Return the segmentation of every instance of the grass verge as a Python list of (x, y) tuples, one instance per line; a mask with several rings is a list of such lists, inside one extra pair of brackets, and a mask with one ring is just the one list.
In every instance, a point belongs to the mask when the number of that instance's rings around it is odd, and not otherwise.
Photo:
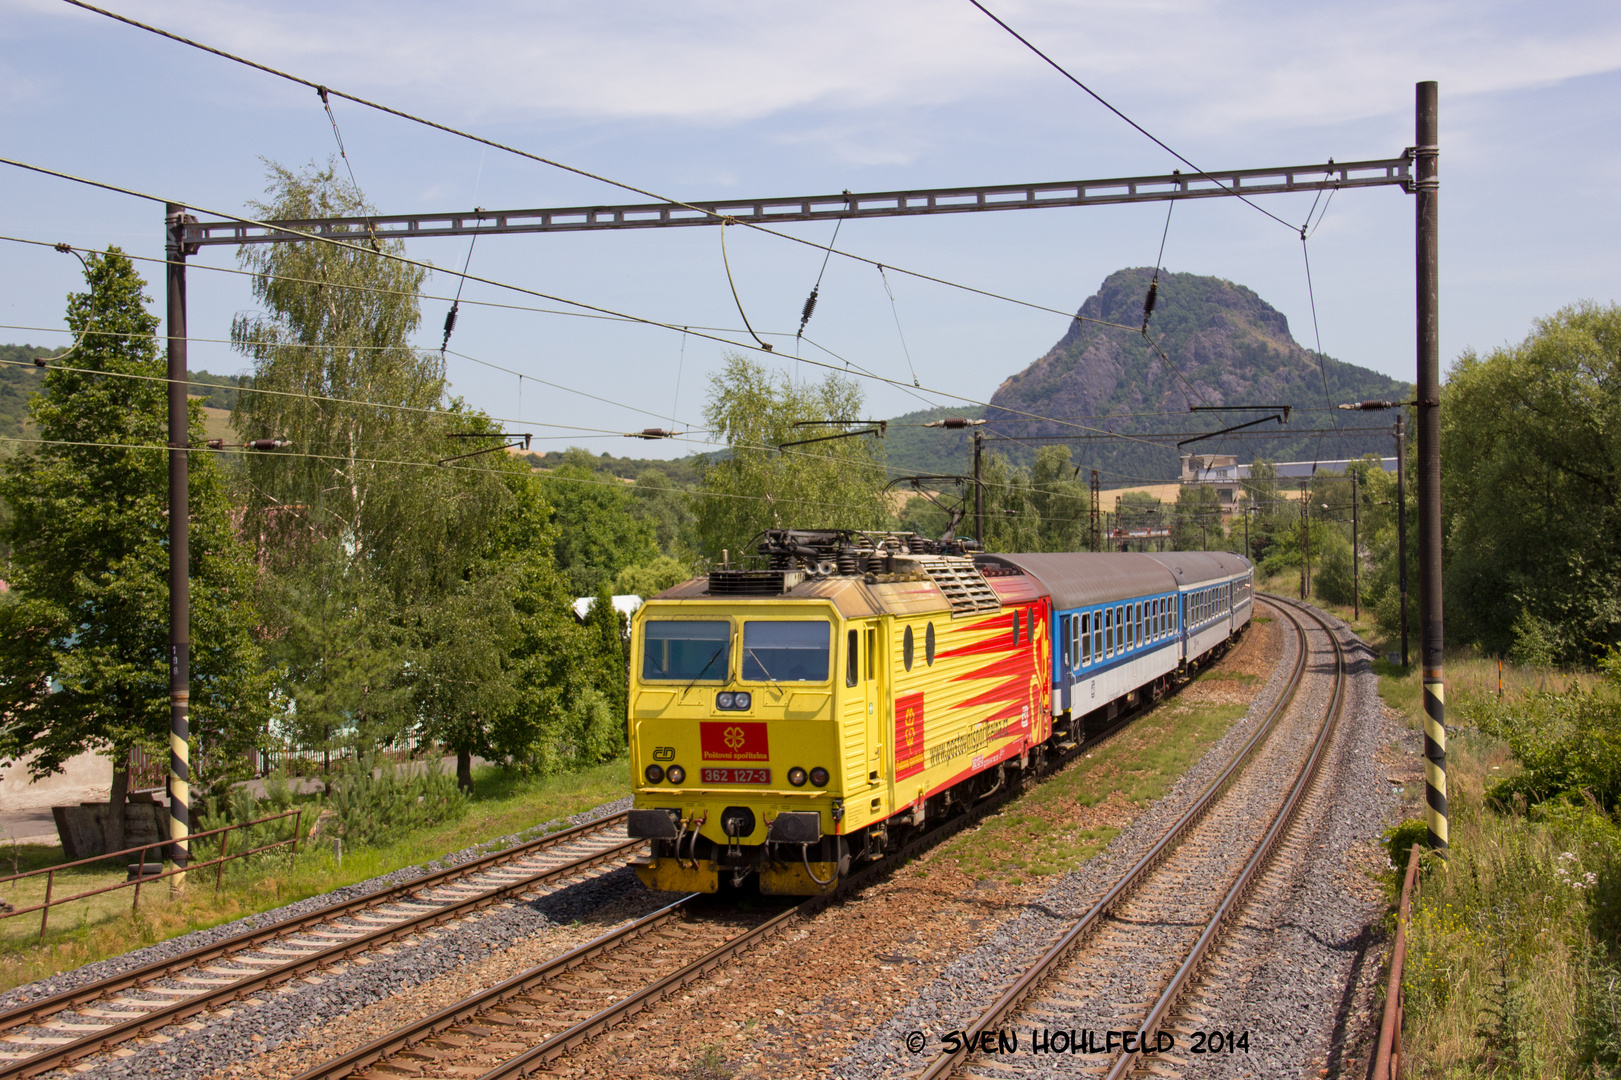
[[(1526, 669), (1460, 650), (1444, 657), (1449, 727), (1447, 757), (1450, 860), (1445, 864), (1428, 855), (1411, 923), (1402, 990), (1405, 1009), (1403, 1075), (1409, 1077), (1519, 1076), (1587, 1078), (1617, 1075), (1617, 1033), (1621, 1031), (1621, 981), (1612, 965), (1618, 944), (1602, 931), (1605, 907), (1621, 904), (1613, 873), (1617, 831), (1610, 817), (1577, 801), (1508, 806), (1488, 796), (1493, 783), (1521, 771), (1505, 742), (1472, 726), (1469, 718), (1487, 699), (1522, 700), (1527, 694), (1579, 685), (1590, 690), (1599, 679), (1591, 673)], [(1381, 698), (1416, 730), (1422, 730), (1422, 689), (1417, 669), (1377, 661)], [(1386, 881), (1393, 912), (1405, 856), (1394, 853)], [(1423, 813), (1422, 786), (1412, 810)]]
[[(1178, 694), (1159, 705), (1100, 748), (1090, 752), (974, 828), (948, 841), (925, 858), (941, 869), (955, 868), (975, 879), (1018, 885), (1030, 879), (1068, 872), (1096, 855), (1146, 806), (1165, 793), (1186, 770), (1245, 713), (1248, 705), (1207, 699), (1200, 691), (1258, 682), (1257, 676), (1216, 666)], [(1223, 688), (1220, 697), (1231, 697), (1231, 691)]]
[[(166, 883), (143, 887), (139, 911), (131, 913), (132, 890), (121, 890), (87, 901), (52, 908), (48, 932), (40, 939), (38, 914), (0, 921), (0, 991), (88, 963), (337, 889), (575, 813), (623, 796), (628, 790), (627, 765), (622, 760), (580, 772), (530, 780), (504, 770), (488, 769), (476, 773), (472, 807), (456, 821), (415, 831), (385, 846), (343, 852), (341, 865), (331, 845), (318, 841), (302, 846), (296, 864), (278, 856), (228, 865), (217, 893), (212, 872), (195, 874), (185, 893), (172, 893)], [(92, 868), (60, 874), (54, 895), (84, 891), (124, 880), (124, 870)], [(62, 862), (60, 848), (21, 844), (10, 852), (0, 847), (0, 862), (9, 872), (9, 854), (23, 870)], [(3, 899), (17, 907), (40, 900), (42, 882), (27, 892), (5, 892)]]

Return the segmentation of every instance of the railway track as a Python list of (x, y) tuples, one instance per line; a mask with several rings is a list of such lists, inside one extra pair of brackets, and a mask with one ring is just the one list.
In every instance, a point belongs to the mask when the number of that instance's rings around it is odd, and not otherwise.
[[(1300, 645), (1290, 685), (1248, 743), (1173, 826), (1045, 953), (1008, 984), (996, 1001), (957, 1034), (955, 1052), (938, 1054), (917, 1076), (931, 1080), (962, 1071), (1003, 1076), (1051, 1070), (1059, 1056), (1065, 1075), (1127, 1076), (1139, 1064), (1145, 1047), (1167, 1065), (1180, 1062), (1159, 1034), (1272, 857), (1309, 792), (1343, 706), (1347, 682), (1343, 647), (1327, 623), (1301, 608), (1318, 626), (1310, 632), (1286, 600), (1268, 597), (1295, 628)], [(1307, 637), (1314, 632), (1327, 639), (1316, 655), (1330, 659), (1331, 678), (1315, 695), (1325, 701), (1315, 724), (1294, 707), (1307, 667)], [(1042, 1049), (1030, 1045), (1036, 1031), (1047, 1033)], [(1027, 1052), (1012, 1054), (1006, 1032)], [(1109, 1037), (1108, 1032), (1126, 1033), (1131, 1039)]]
[(614, 862), (628, 862), (643, 844), (624, 837), (622, 813), (545, 836), (417, 879), (254, 930), (0, 1013), (0, 1079), (27, 1077), (67, 1065), (162, 1028), (490, 906), (523, 897)]
[[(632, 1018), (768, 940), (790, 930), (830, 904), (999, 809), (1018, 795), (1016, 789), (998, 796), (918, 837), (898, 852), (855, 872), (835, 892), (745, 924), (732, 915), (718, 919), (700, 909), (703, 899), (694, 895), (610, 932), (582, 946), (298, 1074), (295, 1080), (380, 1080), (397, 1077), (515, 1080), (539, 1070), (615, 1025)], [(1115, 737), (1151, 705), (1145, 701), (1055, 763), (1055, 768)]]

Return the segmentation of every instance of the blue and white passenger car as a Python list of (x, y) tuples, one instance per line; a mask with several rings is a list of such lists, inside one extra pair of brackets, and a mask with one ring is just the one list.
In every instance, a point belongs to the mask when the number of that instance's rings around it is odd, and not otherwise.
[(1253, 567), (1244, 557), (1226, 552), (983, 554), (974, 559), (986, 575), (1015, 571), (1037, 579), (1051, 596), (1049, 638), (1052, 643), (1052, 713), (1073, 722), (1101, 709), (1106, 720), (1146, 691), (1157, 695), (1176, 678), (1210, 659), (1248, 626), (1253, 611)]

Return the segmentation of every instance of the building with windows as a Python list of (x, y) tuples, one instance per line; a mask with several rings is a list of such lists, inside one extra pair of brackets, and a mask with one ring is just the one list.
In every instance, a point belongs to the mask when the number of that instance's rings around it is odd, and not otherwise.
[[(1205, 455), (1183, 455), (1181, 459), (1181, 481), (1183, 485), (1200, 484), (1214, 487), (1223, 512), (1234, 513), (1245, 482), (1251, 477), (1250, 464), (1239, 464), (1236, 455), (1209, 454)], [(1287, 484), (1310, 479), (1319, 473), (1342, 474), (1358, 458), (1329, 460), (1274, 463), (1277, 481), (1285, 487), (1281, 494), (1288, 496)], [(1397, 460), (1394, 456), (1380, 459), (1384, 472), (1396, 472)]]

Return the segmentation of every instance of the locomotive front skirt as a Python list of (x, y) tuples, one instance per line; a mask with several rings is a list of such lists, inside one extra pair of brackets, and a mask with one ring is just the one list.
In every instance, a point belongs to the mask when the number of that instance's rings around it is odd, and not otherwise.
[(1101, 724), (1148, 692), (1156, 695), (1241, 634), (1250, 619), (1252, 571), (1247, 561), (1230, 553), (968, 555), (963, 544), (938, 544), (908, 534), (770, 531), (761, 545), (771, 569), (716, 570), (646, 601), (633, 618), (629, 732), (635, 794), (629, 832), (652, 842), (650, 855), (636, 862), (637, 875), (653, 889), (712, 892), (756, 874), (762, 892), (806, 896), (830, 889), (856, 860), (878, 858), (933, 818), (949, 815), (996, 791), (1078, 743), (1088, 722)]

